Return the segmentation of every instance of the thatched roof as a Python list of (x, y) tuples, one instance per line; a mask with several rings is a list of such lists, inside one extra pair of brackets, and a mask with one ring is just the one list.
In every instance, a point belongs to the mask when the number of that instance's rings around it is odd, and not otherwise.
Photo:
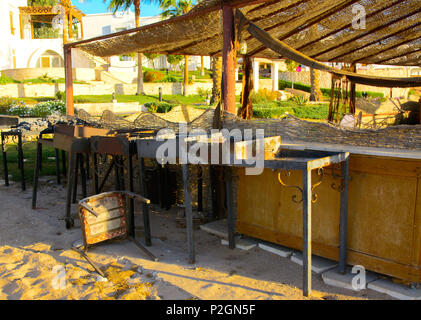
[[(308, 56), (322, 62), (336, 62), (414, 66), (420, 65), (421, 51), (421, 0), (250, 0), (226, 0), (231, 4), (242, 11), (246, 18), (275, 38)], [(70, 44), (66, 46), (78, 47), (92, 54), (100, 56), (109, 56), (137, 51), (173, 54), (204, 55), (221, 55), (222, 40), (221, 0), (205, 0), (195, 7), (189, 14), (138, 28)], [(241, 36), (247, 43), (248, 52), (252, 57), (271, 58), (280, 58), (279, 54), (265, 47), (244, 29)], [(352, 6), (357, 4), (362, 5), (366, 12), (366, 29), (356, 29), (351, 26), (355, 14)]]

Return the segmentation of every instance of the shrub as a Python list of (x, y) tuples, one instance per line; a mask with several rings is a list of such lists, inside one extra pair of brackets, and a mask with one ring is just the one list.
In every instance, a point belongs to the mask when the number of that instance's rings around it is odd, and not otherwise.
[(177, 78), (173, 76), (169, 75), (168, 75), (161, 81), (164, 82), (169, 82), (174, 83), (172, 82), (177, 82)]
[(147, 82), (158, 82), (163, 80), (165, 76), (164, 75), (163, 73), (158, 71), (151, 70), (146, 72), (145, 71), (144, 77), (144, 81)]
[(57, 100), (61, 100), (64, 101), (65, 99), (65, 92), (61, 91), (57, 91), (55, 97), (56, 95)]
[(1, 75), (0, 78), (0, 84), (16, 83), (18, 83), (20, 82), (9, 77)]
[(297, 95), (292, 97), (292, 101), (293, 101), (297, 104), (301, 106), (305, 106), (308, 102), (308, 99), (303, 95)]
[(278, 92), (269, 90), (267, 89), (261, 89), (256, 93), (254, 92), (252, 96), (252, 103), (260, 104), (272, 101), (276, 101), (278, 97)]
[(52, 114), (52, 113), (57, 112), (61, 114), (66, 114), (66, 110), (64, 101), (59, 100), (51, 100), (53, 101), (42, 102), (37, 104), (32, 108), (32, 112), (31, 116), (36, 117), (45, 117)]
[[(294, 82), (294, 89), (300, 90), (311, 93), (311, 86), (309, 85)], [(292, 83), (291, 81), (279, 80), (279, 90), (285, 90), (286, 88), (290, 88), (292, 87)], [(384, 98), (384, 94), (380, 92), (375, 92), (367, 91), (367, 93), (368, 97), (373, 98)], [(331, 88), (321, 88), (322, 94), (326, 97), (330, 97), (331, 95)], [(356, 95), (357, 99), (362, 97), (362, 92), (357, 90)], [(335, 90), (336, 95), (338, 92), (338, 90)]]
[(150, 112), (155, 113), (166, 113), (170, 111), (174, 106), (173, 104), (154, 102), (148, 102), (150, 103), (145, 103), (145, 105), (144, 105), (148, 110)]
[(200, 87), (197, 88), (197, 93), (200, 97), (205, 98), (209, 95), (211, 94), (211, 89), (204, 89)]

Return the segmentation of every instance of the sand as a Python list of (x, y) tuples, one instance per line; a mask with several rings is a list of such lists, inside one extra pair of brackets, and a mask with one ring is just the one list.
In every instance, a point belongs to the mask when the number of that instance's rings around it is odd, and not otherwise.
[[(196, 261), (194, 265), (187, 264), (186, 237), (185, 229), (176, 228), (176, 210), (165, 211), (153, 206), (151, 212), (152, 246), (149, 250), (159, 257), (159, 262), (150, 261), (132, 242), (121, 240), (104, 243), (89, 250), (88, 254), (106, 274), (106, 278), (101, 278), (79, 254), (70, 249), (74, 242), (82, 238), (78, 220), (75, 228), (66, 231), (64, 221), (65, 187), (55, 185), (55, 177), (41, 179), (37, 210), (31, 210), (31, 188), (24, 192), (20, 191), (19, 182), (7, 187), (0, 185), (0, 299), (187, 299), (309, 299), (302, 296), (302, 268), (288, 260), (257, 248), (246, 251), (238, 249), (232, 250), (222, 245), (220, 238), (200, 230), (195, 231)], [(313, 274), (313, 294), (311, 299), (390, 299), (390, 297), (367, 290), (357, 292), (326, 286), (319, 275)], [(136, 216), (137, 225), (141, 226), (142, 217), (139, 212)], [(72, 210), (76, 215), (76, 204)]]

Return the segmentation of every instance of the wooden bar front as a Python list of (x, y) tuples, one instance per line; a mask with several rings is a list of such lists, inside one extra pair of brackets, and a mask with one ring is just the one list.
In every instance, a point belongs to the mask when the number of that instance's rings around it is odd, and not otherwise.
[[(410, 282), (421, 282), (421, 197), (418, 191), (420, 187), (421, 160), (406, 159), (361, 155), (351, 155), (350, 164), (349, 200), (347, 254), (349, 264), (363, 266), (369, 270), (392, 276)], [(278, 172), (267, 168), (261, 176), (246, 176), (243, 169), (239, 169), (236, 232), (296, 249), (302, 250), (302, 204), (293, 202), (291, 198), (295, 195), (300, 199), (298, 189), (282, 187), (278, 181)], [(327, 168), (321, 185), (314, 190), (318, 195), (318, 201), (313, 204), (312, 233), (312, 249), (314, 254), (338, 261), (339, 257), (339, 224), (340, 192), (331, 187), (333, 183), (337, 188), (340, 184), (340, 168), (336, 168), (333, 175), (331, 168)], [(286, 178), (286, 184), (301, 186), (302, 175), (300, 171), (291, 171), (291, 175)], [(313, 184), (318, 181), (317, 171), (312, 173)]]

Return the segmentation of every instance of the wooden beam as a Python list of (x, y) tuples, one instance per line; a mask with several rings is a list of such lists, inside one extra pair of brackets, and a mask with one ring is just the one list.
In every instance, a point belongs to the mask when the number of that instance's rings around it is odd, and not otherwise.
[(68, 24), (69, 38), (72, 39), (73, 37), (73, 17), (71, 11), (69, 14)]
[(71, 48), (69, 47), (65, 47), (64, 50), (65, 73), (65, 77), (66, 109), (66, 114), (72, 116), (74, 115), (74, 111), (73, 90), (73, 84), (72, 63)]
[[(355, 42), (355, 41), (374, 33), (403, 20), (404, 20), (420, 12), (421, 12), (421, 8), (413, 12), (411, 12), (399, 17), (379, 26), (361, 33), (361, 34), (357, 35), (354, 37), (344, 42), (341, 42), (336, 45), (316, 54), (310, 57), (315, 58), (327, 53), (344, 46), (347, 44)], [(333, 60), (341, 56), (337, 56), (337, 57), (329, 59), (329, 60)], [(388, 35), (388, 36), (382, 38), (387, 38), (391, 36), (392, 35)], [(378, 38), (374, 43), (380, 40)], [(350, 52), (349, 51), (345, 54), (349, 54)], [(396, 32), (397, 33), (401, 31)], [(358, 47), (357, 50), (359, 49)]]
[(231, 113), (236, 114), (235, 87), (235, 75), (236, 53), (235, 43), (234, 20), (234, 9), (228, 4), (224, 2), (222, 12), (223, 10), (223, 82), (223, 100), (224, 110)]

